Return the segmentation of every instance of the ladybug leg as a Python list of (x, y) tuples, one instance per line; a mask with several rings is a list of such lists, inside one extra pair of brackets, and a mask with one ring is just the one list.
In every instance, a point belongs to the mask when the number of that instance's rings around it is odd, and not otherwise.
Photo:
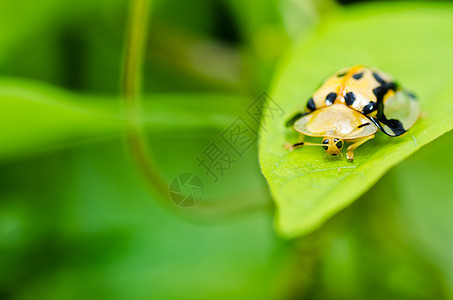
[(308, 113), (301, 112), (299, 112), (295, 114), (289, 119), (288, 119), (286, 123), (285, 122), (286, 127), (291, 127), (289, 126), (295, 125), (293, 124)]
[(286, 150), (292, 151), (296, 148), (298, 148), (304, 146), (326, 146), (322, 144), (321, 144), (306, 142), (304, 142), (304, 140), (305, 136), (302, 134), (300, 134), (299, 140), (298, 142), (294, 144), (287, 143), (286, 142), (284, 146)]
[(296, 148), (301, 147), (303, 144), (304, 146), (304, 140), (305, 136), (302, 134), (300, 134), (299, 137), (298, 142), (294, 144), (289, 143), (285, 143), (284, 146), (286, 150), (292, 151)]
[(347, 148), (347, 155), (346, 153), (347, 158), (351, 161), (353, 161), (354, 157), (353, 151), (361, 145), (365, 143), (367, 141), (374, 138), (375, 136), (374, 134), (372, 135), (359, 140), (352, 144)]

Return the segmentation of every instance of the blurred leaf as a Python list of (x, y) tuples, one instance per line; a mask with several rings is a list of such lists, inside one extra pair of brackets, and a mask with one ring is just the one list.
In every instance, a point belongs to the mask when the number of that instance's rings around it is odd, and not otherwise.
[[(306, 298), (327, 299), (450, 299), (453, 295), (453, 258), (451, 254), (453, 250), (453, 226), (450, 225), (453, 208), (449, 189), (453, 164), (453, 157), (444, 153), (453, 143), (453, 132), (449, 132), (434, 141), (391, 170), (358, 200), (349, 207), (332, 218), (314, 234), (327, 231), (333, 231), (332, 237), (324, 246), (321, 252), (321, 261), (318, 275), (312, 284), (323, 289), (312, 288)], [(373, 294), (368, 293), (372, 288)]]
[[(389, 169), (435, 138), (452, 129), (453, 125), (453, 104), (450, 87), (453, 82), (453, 60), (450, 54), (453, 50), (453, 40), (444, 38), (453, 34), (453, 6), (449, 4), (392, 4), (386, 3), (352, 7), (348, 10), (339, 11), (325, 19), (323, 25), (312, 36), (295, 46), (283, 63), (275, 79), (273, 97), (286, 111), (285, 116), (271, 121), (270, 130), (261, 130), (260, 159), (262, 170), (268, 181), (277, 205), (277, 228), (285, 236), (294, 237), (313, 230), (338, 211), (348, 205), (369, 188)], [(285, 129), (283, 121), (296, 111), (300, 111), (321, 80), (343, 66), (362, 64), (375, 66), (388, 72), (417, 94), (428, 117), (419, 121), (404, 137), (392, 138), (379, 134), (377, 138), (356, 150), (354, 163), (343, 160), (322, 160), (324, 150), (309, 147), (288, 153), (282, 146), (287, 141), (296, 141), (298, 133)]]
[(284, 22), (281, 12), (279, 0), (252, 0), (248, 1), (228, 0), (223, 0), (233, 15), (241, 43), (241, 52), (243, 55), (243, 62), (245, 66), (246, 76), (251, 83), (251, 90), (255, 93), (262, 92), (268, 85), (276, 64), (276, 61), (290, 41), (284, 26)]
[(320, 245), (316, 248), (310, 247), (317, 257), (315, 261), (316, 269), (313, 275), (301, 278), (302, 282), (306, 281), (308, 285), (301, 298), (306, 299), (412, 299), (450, 299), (453, 295), (452, 258), (453, 244), (451, 240), (453, 233), (453, 227), (449, 225), (453, 208), (449, 194), (449, 183), (453, 166), (453, 156), (445, 155), (445, 151), (453, 143), (453, 132), (450, 131), (434, 141), (385, 174), (375, 185), (350, 206), (334, 216), (319, 229), (295, 241), (299, 248), (315, 238)]
[(237, 24), (242, 44), (242, 52), (244, 56), (246, 70), (254, 85), (252, 87), (254, 92), (260, 92), (268, 86), (276, 65), (278, 59), (295, 36), (299, 37), (306, 34), (317, 22), (321, 14), (335, 7), (333, 0), (251, 0), (247, 1), (229, 0), (223, 0), (228, 4), (230, 9), (233, 13)]
[[(0, 78), (0, 124), (3, 129), (0, 133), (0, 160), (2, 160), (79, 142), (119, 136), (123, 134), (125, 126), (123, 107), (119, 98), (96, 97), (69, 93), (46, 84), (31, 81), (5, 78)], [(143, 104), (143, 122), (146, 127), (154, 132), (158, 131), (162, 133), (213, 130), (225, 129), (248, 105), (246, 97), (235, 95), (193, 94), (186, 95), (150, 95), (149, 100), (145, 100)], [(223, 105), (219, 110), (219, 103)]]
[(123, 44), (123, 34), (127, 1), (123, 0), (118, 1), (102, 0), (95, 1), (83, 0), (69, 0), (64, 2), (56, 0), (46, 0), (40, 1), (38, 6), (34, 0), (26, 0), (19, 2), (11, 0), (0, 0), (0, 72), (2, 76), (14, 76), (32, 78), (73, 89), (117, 92), (119, 72), (118, 63), (121, 59)]
[(124, 7), (125, 0), (117, 1), (102, 0), (94, 2), (87, 0), (78, 1), (72, 0), (63, 2), (56, 0), (46, 0), (40, 1), (40, 5), (36, 5), (35, 1), (31, 0), (24, 0), (19, 3), (15, 1), (7, 0), (0, 0), (0, 66), (15, 48), (26, 48), (26, 42), (35, 35), (53, 35), (57, 30), (53, 28), (59, 25), (66, 24), (69, 20), (74, 21), (90, 12), (97, 14), (103, 10), (108, 12), (117, 11)]
[(280, 0), (280, 5), (286, 30), (291, 38), (295, 38), (299, 37), (303, 34), (307, 34), (309, 30), (318, 23), (322, 15), (333, 9), (337, 6), (335, 0)]
[[(396, 167), (388, 173), (375, 185), (349, 207), (333, 217), (312, 235), (331, 232), (330, 239), (326, 239), (319, 253), (319, 262), (316, 276), (312, 279), (311, 286), (304, 298), (311, 299), (415, 299), (450, 299), (452, 294), (446, 283), (451, 272), (442, 272), (437, 255), (428, 255), (421, 250), (427, 247), (437, 248), (439, 252), (447, 252), (452, 249), (444, 244), (442, 248), (432, 245), (431, 239), (438, 237), (445, 237), (444, 233), (431, 232), (431, 238), (425, 241), (424, 245), (410, 240), (411, 236), (425, 235), (421, 231), (416, 229), (406, 216), (407, 201), (411, 206), (423, 208), (421, 202), (433, 204), (421, 192), (420, 197), (409, 197), (401, 192), (401, 183), (413, 179), (406, 174), (408, 161), (413, 160), (426, 167), (431, 163), (417, 152), (414, 156)], [(437, 190), (443, 190), (440, 185), (421, 184), (416, 186), (411, 185), (414, 194), (424, 189), (427, 193), (433, 193)], [(425, 217), (418, 219), (420, 223), (431, 224), (430, 220)], [(434, 142), (442, 139), (444, 145), (452, 139), (445, 139), (449, 132)], [(436, 176), (437, 174), (426, 173), (418, 171), (419, 176)], [(422, 148), (421, 152), (432, 153), (431, 146)], [(437, 206), (441, 210), (446, 210), (447, 206)], [(446, 172), (443, 168), (437, 171)], [(449, 266), (443, 266), (444, 271)]]
[[(245, 216), (234, 215), (229, 218), (206, 223), (183, 219), (167, 210), (150, 197), (125, 152), (121, 140), (101, 144), (72, 147), (33, 159), (1, 165), (0, 196), (0, 287), (3, 294), (12, 298), (31, 299), (211, 299), (272, 299), (287, 298), (298, 288), (291, 272), (299, 267), (292, 262), (293, 255), (285, 242), (277, 237), (272, 228), (272, 212), (266, 209), (249, 210)], [(212, 137), (199, 138), (189, 137), (176, 139), (172, 134), (153, 140), (161, 148), (158, 157), (161, 166), (170, 172), (198, 171), (190, 166), (198, 148), (210, 142)], [(206, 193), (213, 189), (228, 192), (240, 191), (245, 186), (259, 185), (264, 191), (264, 183), (258, 171), (256, 155), (244, 155), (245, 162), (232, 170), (237, 184), (222, 180), (216, 184), (205, 182)], [(180, 152), (177, 160), (172, 153), (164, 153), (164, 147)], [(249, 163), (254, 163), (256, 168), (250, 168)], [(244, 197), (243, 202), (251, 200)]]
[(415, 155), (390, 172), (390, 176), (384, 183), (392, 182), (388, 192), (392, 194), (391, 201), (397, 204), (396, 210), (400, 219), (400, 226), (404, 228), (404, 233), (407, 239), (418, 254), (441, 270), (444, 275), (449, 287), (450, 294), (453, 295), (453, 258), (451, 254), (453, 250), (453, 226), (451, 222), (451, 215), (453, 211), (453, 204), (450, 190), (453, 166), (453, 158), (449, 153), (453, 140), (453, 132), (449, 132)]
[[(90, 299), (99, 297), (113, 299), (207, 299), (211, 298), (276, 299), (278, 295), (293, 293), (297, 286), (293, 286), (291, 255), (284, 242), (276, 237), (271, 227), (268, 195), (265, 191), (262, 177), (258, 171), (256, 152), (251, 150), (217, 183), (205, 181), (205, 197), (202, 203), (210, 201), (210, 197), (230, 194), (241, 195), (242, 209), (250, 202), (259, 204), (245, 211), (246, 217), (240, 217), (240, 212), (229, 218), (217, 218), (211, 223), (182, 219), (161, 206), (149, 196), (137, 175), (131, 160), (124, 151), (122, 139), (118, 139), (125, 124), (120, 99), (113, 99), (72, 94), (41, 83), (4, 78), (0, 82), (0, 104), (2, 132), (2, 169), (0, 213), (0, 285), (3, 295), (28, 299)], [(182, 172), (205, 172), (196, 165), (196, 156), (250, 105), (244, 98), (236, 95), (193, 95), (152, 95), (149, 101), (144, 101), (144, 124), (149, 131), (159, 164), (168, 180)], [(113, 142), (75, 145), (22, 161), (18, 160), (19, 156), (40, 149), (106, 135), (110, 137), (117, 137)], [(26, 290), (17, 288), (25, 284), (31, 288)], [(13, 156), (15, 162), (3, 163)], [(222, 198), (231, 203), (235, 199)]]
[(243, 60), (238, 50), (227, 44), (192, 33), (186, 29), (176, 29), (169, 25), (156, 24), (150, 40), (147, 52), (147, 59), (149, 64), (148, 71), (145, 75), (146, 84), (145, 88), (152, 91), (179, 90), (190, 91), (194, 90), (215, 91), (245, 91), (248, 87), (244, 72)]
[[(245, 71), (248, 67), (241, 54), (241, 47), (238, 34), (237, 20), (233, 20), (233, 15), (223, 1), (194, 0), (189, 3), (176, 0), (156, 0), (153, 4), (153, 11), (151, 20), (148, 46), (146, 52), (146, 61), (147, 65), (145, 69), (144, 88), (148, 91), (173, 91), (223, 91), (227, 92), (236, 91), (250, 91), (250, 78), (245, 77)], [(191, 8), (196, 7), (197, 14)]]
[(76, 96), (44, 84), (33, 82), (2, 78), (0, 82), (0, 124), (3, 129), (0, 133), (1, 138), (0, 157), (16, 156), (35, 150), (78, 141), (95, 137), (104, 137), (118, 131), (122, 126), (118, 108), (118, 102), (106, 101), (106, 99), (90, 97)]

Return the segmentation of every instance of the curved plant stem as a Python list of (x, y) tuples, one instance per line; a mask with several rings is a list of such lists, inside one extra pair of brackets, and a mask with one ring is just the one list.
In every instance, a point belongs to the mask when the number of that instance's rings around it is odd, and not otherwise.
[[(149, 0), (131, 0), (131, 4), (126, 37), (125, 54), (124, 58), (122, 88), (122, 95), (126, 106), (127, 120), (127, 143), (133, 157), (135, 163), (156, 196), (168, 206), (175, 210), (176, 206), (170, 201), (168, 190), (168, 183), (164, 180), (156, 166), (152, 154), (152, 150), (143, 132), (140, 110), (141, 106), (141, 89), (142, 61), (146, 38), (146, 31), (147, 19), (150, 2)], [(187, 210), (176, 209), (178, 213), (196, 220), (212, 220), (219, 221), (219, 217), (236, 215), (239, 213), (245, 213), (256, 210), (258, 208), (270, 208), (269, 203), (253, 203), (249, 206), (243, 205), (242, 201), (235, 202), (226, 197), (217, 201), (207, 201), (198, 205), (195, 209)], [(254, 191), (249, 191), (249, 193), (242, 193), (239, 198), (237, 194), (231, 197), (241, 199), (244, 197), (247, 199), (253, 197)]]
[(156, 168), (149, 148), (141, 128), (140, 107), (140, 98), (143, 52), (145, 47), (146, 37), (147, 19), (150, 2), (149, 0), (132, 0), (131, 2), (126, 39), (122, 87), (123, 98), (126, 105), (128, 122), (127, 135), (128, 143), (134, 159), (147, 180), (152, 186), (154, 191), (158, 193), (161, 198), (168, 200), (168, 187)]

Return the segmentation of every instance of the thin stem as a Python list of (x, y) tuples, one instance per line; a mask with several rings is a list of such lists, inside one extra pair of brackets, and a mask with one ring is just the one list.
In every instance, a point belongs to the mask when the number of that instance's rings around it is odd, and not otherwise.
[[(127, 142), (135, 163), (138, 167), (143, 175), (146, 181), (157, 195), (160, 200), (165, 200), (163, 203), (174, 209), (177, 207), (171, 203), (168, 191), (168, 183), (164, 180), (156, 167), (152, 154), (152, 150), (142, 130), (142, 123), (140, 115), (141, 99), (140, 93), (141, 89), (142, 62), (146, 38), (146, 29), (149, 4), (150, 0), (131, 0), (131, 4), (127, 30), (123, 70), (122, 91), (123, 98), (127, 111)], [(246, 207), (243, 203), (243, 201), (239, 201), (239, 205), (227, 198), (216, 201), (208, 201), (198, 204), (196, 209), (186, 210), (177, 210), (180, 214), (200, 221), (205, 220), (211, 220), (220, 221), (219, 218), (231, 216), (249, 212), (258, 209), (269, 209), (269, 203), (252, 203)], [(253, 191), (250, 191), (251, 195), (240, 194), (246, 199), (253, 198)], [(232, 198), (242, 199), (242, 197), (234, 197)], [(218, 203), (224, 204), (219, 207)]]
[(168, 200), (168, 190), (167, 185), (155, 167), (151, 154), (151, 150), (147, 143), (141, 128), (140, 107), (140, 97), (143, 54), (145, 45), (146, 37), (147, 19), (149, 7), (149, 0), (132, 0), (130, 9), (126, 39), (124, 63), (122, 87), (122, 93), (126, 105), (128, 122), (127, 134), (128, 144), (134, 159), (139, 168), (153, 188), (162, 198)]

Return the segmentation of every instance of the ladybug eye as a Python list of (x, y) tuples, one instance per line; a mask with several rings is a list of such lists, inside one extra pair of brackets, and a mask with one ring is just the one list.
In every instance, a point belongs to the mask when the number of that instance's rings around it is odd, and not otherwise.
[(343, 147), (343, 142), (342, 141), (338, 141), (336, 144), (336, 146), (339, 150), (340, 149)]
[[(330, 143), (329, 142), (329, 141), (330, 140), (326, 139), (321, 143), (326, 144)], [(323, 149), (326, 150), (328, 149), (328, 146), (322, 146)]]
[(377, 103), (370, 101), (367, 105), (366, 104), (364, 108), (363, 106), (362, 112), (364, 115), (365, 113), (365, 115), (370, 113), (376, 110), (377, 106), (374, 105)]
[(335, 143), (339, 141), (338, 137), (337, 139), (336, 137), (334, 140)]

